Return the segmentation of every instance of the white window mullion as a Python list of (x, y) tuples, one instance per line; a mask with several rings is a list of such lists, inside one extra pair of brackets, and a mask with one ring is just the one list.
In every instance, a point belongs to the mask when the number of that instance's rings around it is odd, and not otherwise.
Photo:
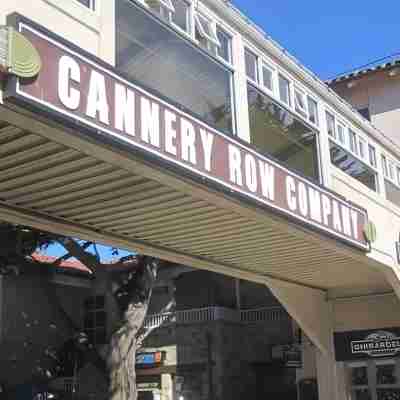
[(245, 47), (241, 35), (237, 34), (232, 39), (233, 58), (232, 61), (235, 68), (234, 78), (235, 95), (237, 136), (246, 142), (251, 143), (249, 109), (247, 91), (247, 81), (245, 55)]
[(318, 115), (320, 123), (320, 132), (318, 136), (319, 139), (320, 167), (322, 171), (322, 181), (324, 185), (328, 187), (332, 187), (332, 165), (330, 155), (330, 150), (329, 137), (327, 126), (327, 110), (323, 107), (318, 107)]

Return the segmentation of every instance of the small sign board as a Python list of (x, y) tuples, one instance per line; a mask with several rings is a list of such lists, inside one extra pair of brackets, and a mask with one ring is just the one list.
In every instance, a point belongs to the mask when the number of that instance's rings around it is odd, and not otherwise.
[(289, 368), (302, 368), (302, 352), (300, 344), (288, 344), (286, 345), (277, 345), (272, 347), (272, 359), (276, 361), (281, 361), (284, 365), (284, 367)]
[(147, 352), (145, 353), (140, 353), (136, 355), (136, 367), (139, 368), (144, 368), (148, 367), (159, 366), (164, 360), (164, 356), (163, 352)]
[(335, 354), (336, 361), (347, 361), (371, 358), (392, 357), (400, 355), (400, 328), (382, 328), (384, 329), (355, 331), (345, 332), (337, 332), (334, 334)]

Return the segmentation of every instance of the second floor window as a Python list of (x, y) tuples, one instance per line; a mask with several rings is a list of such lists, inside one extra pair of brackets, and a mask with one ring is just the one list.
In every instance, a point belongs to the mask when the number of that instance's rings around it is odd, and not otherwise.
[(248, 84), (248, 95), (250, 126), (251, 142), (261, 153), (265, 153), (270, 155), (289, 167), (316, 181), (320, 179), (319, 167), (318, 144), (318, 135), (314, 130), (305, 124), (298, 118), (250, 84)]
[[(232, 84), (233, 72), (221, 62), (202, 51), (183, 35), (179, 34), (153, 14), (128, 0), (116, 0), (116, 38), (117, 44), (116, 67), (130, 78), (164, 97), (214, 127), (228, 134), (232, 134), (234, 130)], [(217, 46), (216, 34), (210, 20), (202, 19), (199, 13), (199, 19), (202, 29), (199, 33), (201, 40), (212, 41), (213, 45)]]
[(95, 345), (104, 344), (107, 342), (106, 335), (106, 321), (105, 300), (105, 296), (94, 296), (86, 299), (84, 306), (84, 330), (88, 336), (91, 343)]
[(332, 164), (340, 169), (350, 176), (362, 183), (366, 186), (376, 192), (378, 189), (377, 173), (370, 167), (355, 157), (349, 152), (339, 146), (330, 139), (330, 152), (331, 160)]

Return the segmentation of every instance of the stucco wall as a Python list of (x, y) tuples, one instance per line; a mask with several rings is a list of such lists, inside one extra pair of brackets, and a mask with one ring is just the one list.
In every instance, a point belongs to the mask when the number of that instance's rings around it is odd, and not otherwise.
[(369, 218), (376, 225), (377, 231), (377, 239), (372, 247), (372, 251), (368, 256), (393, 267), (397, 273), (400, 271), (397, 263), (395, 245), (399, 238), (400, 228), (400, 208), (389, 201), (384, 199), (378, 194), (372, 191), (354, 179), (349, 178), (345, 173), (338, 169), (333, 167), (332, 182), (332, 189), (353, 202), (367, 209)]
[(113, 64), (115, 55), (114, 24), (114, 0), (98, 1), (99, 9), (94, 12), (90, 10), (75, 0), (38, 0), (34, 1), (18, 0), (0, 2), (0, 25), (6, 24), (6, 16), (11, 13), (17, 12), (26, 17), (31, 19), (55, 33), (70, 41), (89, 52), (100, 57)]
[(400, 327), (400, 300), (394, 295), (388, 295), (384, 296), (378, 296), (348, 300), (336, 301), (333, 303), (335, 331), (345, 331), (371, 329), (387, 328), (392, 327)]

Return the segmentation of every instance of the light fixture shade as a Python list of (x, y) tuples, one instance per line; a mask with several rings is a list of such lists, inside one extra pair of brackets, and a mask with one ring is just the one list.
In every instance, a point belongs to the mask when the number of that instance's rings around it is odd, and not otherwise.
[(0, 69), (9, 74), (12, 74), (22, 78), (31, 78), (35, 76), (39, 73), (42, 66), (42, 62), (39, 54), (30, 41), (24, 36), (11, 27), (6, 27), (0, 27)]

